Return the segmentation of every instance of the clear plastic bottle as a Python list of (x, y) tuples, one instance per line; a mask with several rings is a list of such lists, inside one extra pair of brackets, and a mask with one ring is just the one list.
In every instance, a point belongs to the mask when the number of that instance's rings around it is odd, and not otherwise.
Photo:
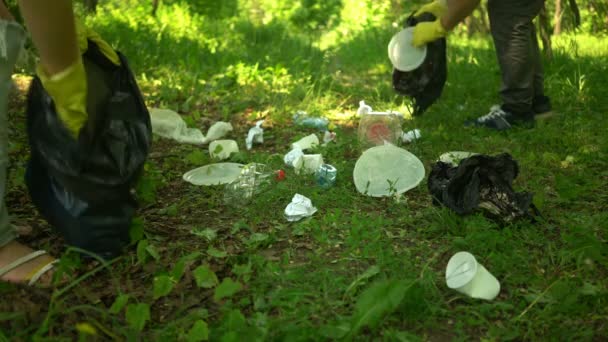
[(225, 186), (224, 195), (224, 203), (229, 206), (238, 207), (244, 206), (250, 203), (254, 197), (256, 195), (260, 193), (274, 180), (282, 181), (285, 177), (285, 174), (283, 170), (279, 170), (275, 171), (263, 164), (255, 163), (251, 163), (246, 165), (242, 168), (240, 176), (234, 181)]
[(299, 111), (294, 114), (293, 119), (294, 123), (299, 126), (305, 127), (314, 128), (320, 131), (327, 131), (330, 123), (328, 119), (321, 117), (313, 117), (309, 116), (305, 111)]

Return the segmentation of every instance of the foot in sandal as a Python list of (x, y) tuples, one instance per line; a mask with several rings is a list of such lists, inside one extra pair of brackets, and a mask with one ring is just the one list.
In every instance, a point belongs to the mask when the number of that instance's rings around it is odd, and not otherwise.
[(26, 246), (15, 241), (13, 241), (8, 244), (0, 248), (0, 281), (14, 283), (48, 286), (52, 284), (52, 269), (57, 260), (48, 255), (45, 251), (36, 251)]

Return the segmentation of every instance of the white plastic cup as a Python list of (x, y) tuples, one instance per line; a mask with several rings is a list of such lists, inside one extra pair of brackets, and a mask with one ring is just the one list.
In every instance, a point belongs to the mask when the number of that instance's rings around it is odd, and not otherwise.
[(298, 148), (301, 150), (305, 150), (310, 149), (319, 145), (320, 142), (316, 134), (311, 134), (307, 136), (302, 138), (296, 142), (292, 143), (292, 150)]
[(500, 291), (500, 284), (496, 278), (482, 265), (478, 263), (474, 256), (467, 252), (457, 252), (449, 261), (446, 270), (446, 281), (448, 287), (473, 298), (489, 300), (494, 300)]
[(316, 172), (324, 163), (323, 158), (321, 154), (315, 154), (311, 155), (303, 155), (297, 158), (294, 162), (294, 166), (296, 173), (301, 174), (311, 174)]
[(209, 152), (211, 157), (221, 160), (228, 159), (232, 153), (239, 153), (238, 143), (234, 140), (214, 140), (209, 145)]

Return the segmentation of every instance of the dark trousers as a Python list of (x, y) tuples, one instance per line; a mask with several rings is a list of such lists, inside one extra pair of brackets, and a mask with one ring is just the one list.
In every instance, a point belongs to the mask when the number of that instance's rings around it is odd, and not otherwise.
[(502, 84), (500, 93), (503, 103), (503, 109), (521, 115), (531, 115), (533, 100), (544, 97), (544, 90), (543, 83), (544, 79), (540, 51), (533, 20), (539, 13), (544, 0), (488, 0), (488, 10), (492, 35), (502, 76)]

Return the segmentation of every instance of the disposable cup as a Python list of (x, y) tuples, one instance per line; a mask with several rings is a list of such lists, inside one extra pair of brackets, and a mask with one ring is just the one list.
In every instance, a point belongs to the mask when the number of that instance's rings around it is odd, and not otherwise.
[(310, 174), (314, 173), (318, 170), (320, 166), (324, 164), (323, 158), (321, 154), (313, 154), (311, 155), (303, 155), (297, 158), (294, 163), (294, 167), (296, 171), (296, 173), (301, 174)]
[(238, 143), (234, 140), (214, 140), (209, 145), (209, 152), (211, 157), (222, 160), (229, 158), (232, 153), (239, 153)]
[(478, 262), (473, 255), (467, 252), (458, 252), (449, 260), (446, 271), (446, 281), (448, 287), (473, 298), (489, 300), (494, 300), (500, 291), (500, 285), (497, 279), (482, 265)]
[(296, 142), (292, 143), (292, 149), (298, 148), (302, 150), (307, 150), (319, 145), (319, 140), (316, 134), (311, 134), (307, 136), (302, 138)]

